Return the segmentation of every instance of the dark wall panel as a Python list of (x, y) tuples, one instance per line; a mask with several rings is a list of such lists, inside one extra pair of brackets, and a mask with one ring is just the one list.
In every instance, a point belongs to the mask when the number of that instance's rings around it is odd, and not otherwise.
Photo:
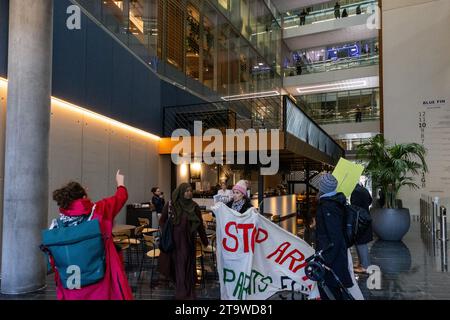
[[(113, 39), (109, 36), (100, 28), (89, 20), (87, 24), (86, 47), (86, 77), (85, 81), (86, 89), (86, 104), (89, 106), (95, 106), (97, 112), (109, 116), (114, 116), (111, 112), (112, 88), (112, 81), (113, 73), (119, 75), (117, 70), (114, 70), (113, 57)], [(122, 121), (123, 119), (122, 114), (120, 114)]]
[(53, 95), (82, 106), (86, 106), (86, 88), (85, 84), (86, 78), (86, 38), (88, 19), (82, 16), (82, 26), (81, 30), (69, 30), (66, 25), (67, 16), (66, 12), (68, 4), (66, 1), (54, 1), (54, 30), (53, 53)]
[(148, 127), (158, 128), (157, 132), (162, 133), (161, 112), (162, 112), (161, 99), (161, 80), (154, 74), (142, 66), (142, 64), (136, 61), (133, 66), (134, 72), (134, 78), (133, 85), (134, 87), (132, 105), (132, 121), (139, 127), (143, 126)]
[(9, 21), (8, 16), (9, 18), (9, 0), (0, 0), (0, 76), (7, 78), (8, 50), (8, 39)]
[(206, 102), (204, 100), (178, 87), (166, 82), (161, 82), (163, 83), (162, 88), (163, 86), (162, 93), (162, 105), (165, 106), (188, 105)]
[(117, 44), (113, 46), (113, 60), (114, 70), (112, 78), (112, 85), (111, 114), (123, 114), (123, 121), (131, 124), (131, 117), (132, 99), (134, 87), (134, 80), (133, 63), (137, 60)]

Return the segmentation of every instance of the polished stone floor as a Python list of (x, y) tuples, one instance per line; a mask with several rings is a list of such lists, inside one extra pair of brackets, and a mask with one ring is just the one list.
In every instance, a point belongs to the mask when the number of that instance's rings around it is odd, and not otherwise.
[[(369, 245), (372, 264), (381, 267), (381, 290), (370, 290), (367, 286), (368, 275), (357, 275), (358, 282), (366, 299), (371, 300), (450, 300), (450, 275), (446, 270), (446, 266), (442, 264), (443, 260), (442, 247), (440, 242), (429, 241), (426, 233), (422, 233), (420, 223), (413, 221), (409, 232), (401, 242), (394, 242), (374, 241)], [(133, 268), (128, 272), (130, 284), (137, 300), (170, 300), (174, 298), (174, 291), (173, 284), (160, 280), (157, 271), (153, 275), (153, 283), (150, 287), (151, 271), (143, 272), (139, 281), (139, 268)], [(197, 298), (203, 300), (220, 298), (220, 288), (209, 257), (204, 260), (206, 275), (205, 280), (196, 286)], [(0, 299), (25, 299), (52, 300), (56, 298), (53, 276), (49, 275), (46, 289), (36, 293), (18, 296), (10, 296), (0, 295)], [(272, 299), (284, 300), (301, 299), (300, 295), (284, 292), (273, 297)], [(151, 270), (151, 263), (147, 260), (143, 270)]]
[(366, 299), (373, 300), (450, 300), (450, 274), (448, 271), (448, 248), (440, 241), (431, 241), (428, 231), (421, 232), (423, 229), (418, 221), (413, 221), (409, 232), (404, 238), (402, 242), (397, 242), (375, 241), (370, 244), (370, 249), (371, 263), (380, 267), (382, 275), (381, 280), (381, 290), (369, 290), (367, 287), (367, 276), (359, 276), (359, 285)]

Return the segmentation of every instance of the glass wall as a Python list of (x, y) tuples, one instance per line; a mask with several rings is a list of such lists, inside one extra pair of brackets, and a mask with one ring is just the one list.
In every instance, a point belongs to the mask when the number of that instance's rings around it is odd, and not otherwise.
[(281, 84), (281, 28), (279, 24), (280, 16), (273, 7), (260, 0), (76, 0), (80, 5), (86, 9), (159, 74), (206, 97), (214, 98), (258, 92), (262, 90), (279, 91)]
[(298, 104), (319, 124), (324, 124), (346, 122), (358, 122), (380, 120), (380, 106), (379, 87), (372, 89), (367, 89), (317, 94), (301, 96), (297, 97)]
[(280, 68), (279, 67), (281, 62), (280, 58), (281, 52), (282, 32), (280, 22), (282, 17), (275, 8), (269, 1), (257, 0), (211, 0), (217, 7), (221, 13), (225, 16), (237, 33), (250, 42), (251, 47), (255, 48), (258, 55), (263, 57), (267, 65), (274, 67), (274, 72), (279, 75)]

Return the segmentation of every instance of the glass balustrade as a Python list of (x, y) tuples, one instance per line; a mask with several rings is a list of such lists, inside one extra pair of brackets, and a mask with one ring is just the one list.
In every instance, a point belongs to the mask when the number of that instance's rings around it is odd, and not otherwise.
[[(311, 7), (292, 10), (283, 14), (283, 30), (300, 27), (303, 25), (308, 25), (330, 21), (337, 20), (336, 9), (334, 8), (336, 1), (332, 1), (321, 5), (324, 9), (317, 9), (318, 6), (313, 6)], [(367, 1), (355, 0), (350, 0), (346, 1), (340, 1), (341, 5), (339, 11), (339, 18), (346, 18), (342, 16), (344, 9), (347, 11), (347, 17), (351, 17), (360, 14), (370, 14), (374, 12), (374, 7), (378, 5), (378, 1), (372, 0)], [(306, 15), (302, 14), (303, 9), (305, 9)], [(304, 17), (303, 22), (301, 17)], [(346, 5), (342, 2), (348, 3)]]
[(340, 92), (316, 94), (301, 96), (297, 97), (297, 103), (310, 117), (320, 125), (329, 124), (359, 122), (375, 121), (380, 119), (380, 96), (378, 87), (372, 89), (368, 89), (345, 91)]
[(334, 71), (353, 68), (377, 65), (379, 64), (379, 54), (371, 56), (367, 55), (361, 56), (357, 58), (345, 58), (337, 60), (328, 60), (311, 64), (300, 66), (294, 66), (285, 68), (284, 73), (284, 77), (298, 76), (300, 75)]

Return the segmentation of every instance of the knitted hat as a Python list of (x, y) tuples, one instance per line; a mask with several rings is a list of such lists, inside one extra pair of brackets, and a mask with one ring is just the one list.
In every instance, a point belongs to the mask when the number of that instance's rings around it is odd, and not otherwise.
[(328, 173), (324, 174), (323, 174), (319, 182), (319, 191), (325, 194), (335, 191), (336, 191), (337, 185), (338, 185), (338, 181), (336, 179), (332, 174)]
[(236, 190), (240, 192), (244, 195), (247, 195), (247, 184), (245, 180), (241, 180), (233, 187), (233, 191)]

